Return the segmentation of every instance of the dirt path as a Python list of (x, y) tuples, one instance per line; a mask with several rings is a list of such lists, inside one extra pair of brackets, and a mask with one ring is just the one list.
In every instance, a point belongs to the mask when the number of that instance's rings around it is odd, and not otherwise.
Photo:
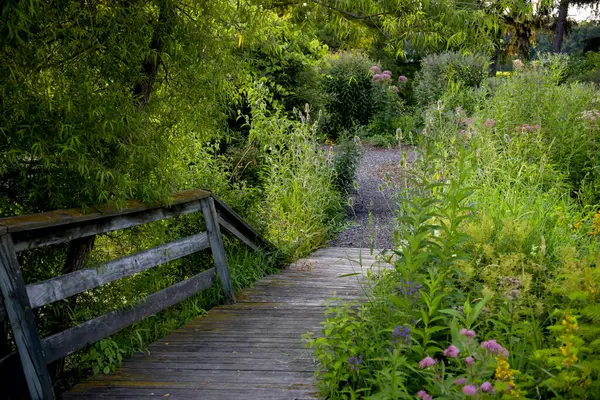
[(389, 249), (393, 248), (393, 235), (396, 224), (395, 217), (395, 208), (393, 196), (403, 185), (400, 164), (403, 152), (406, 151), (409, 163), (414, 160), (415, 154), (410, 147), (404, 146), (400, 149), (396, 148), (387, 149), (372, 147), (366, 147), (357, 172), (358, 190), (353, 196), (353, 206), (349, 213), (349, 221), (352, 225), (330, 242), (330, 246), (345, 247), (364, 247), (385, 248)]

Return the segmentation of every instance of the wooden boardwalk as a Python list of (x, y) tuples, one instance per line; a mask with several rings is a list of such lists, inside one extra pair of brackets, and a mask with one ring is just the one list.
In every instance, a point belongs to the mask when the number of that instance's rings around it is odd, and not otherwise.
[(65, 399), (95, 399), (100, 398), (123, 399), (165, 398), (174, 399), (313, 399), (317, 396), (314, 381), (315, 362), (311, 350), (305, 348), (301, 335), (309, 331), (320, 334), (320, 322), (324, 319), (325, 301), (334, 295), (344, 300), (352, 300), (364, 296), (358, 277), (339, 277), (345, 274), (364, 271), (376, 263), (377, 250), (371, 256), (368, 249), (327, 248), (322, 249), (284, 269), (281, 273), (269, 276), (237, 294), (237, 304), (213, 308), (206, 316), (190, 322), (161, 340), (151, 345), (148, 353), (135, 355), (113, 374), (95, 376), (63, 395)]

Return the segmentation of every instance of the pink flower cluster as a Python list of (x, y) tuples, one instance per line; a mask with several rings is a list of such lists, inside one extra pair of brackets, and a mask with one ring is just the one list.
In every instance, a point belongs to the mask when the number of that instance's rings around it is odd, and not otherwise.
[(407, 82), (408, 80), (408, 78), (406, 76), (402, 75), (400, 77), (399, 75), (398, 82)]
[(470, 356), (464, 359), (464, 360), (467, 365), (471, 366), (473, 365), (475, 360), (474, 359), (472, 356)]
[(470, 384), (472, 385), (466, 385), (462, 388), (462, 392), (467, 396), (475, 396), (477, 392), (477, 387), (478, 386)]
[(418, 393), (417, 391), (417, 397), (423, 400), (432, 400), (432, 398), (426, 391), (422, 390), (421, 389)]
[(384, 71), (384, 73), (379, 74), (375, 74), (372, 79), (372, 81), (377, 82), (382, 82), (389, 83), (391, 80), (391, 71), (390, 74), (385, 73), (390, 71)]
[(371, 66), (373, 67), (370, 67), (369, 71), (374, 74), (377, 74), (381, 72), (381, 70), (379, 66), (375, 65)]
[(460, 330), (460, 334), (469, 337), (475, 337), (476, 335), (476, 334), (473, 330), (465, 329), (467, 328), (463, 328)]
[(492, 119), (488, 119), (483, 123), (483, 127), (487, 128), (491, 128), (495, 126), (496, 122), (496, 121)]
[(530, 133), (533, 132), (540, 130), (541, 128), (540, 124), (531, 125), (527, 124), (523, 124), (516, 127), (515, 130), (516, 131), (525, 133), (526, 132)]
[(509, 353), (507, 349), (505, 349), (502, 345), (498, 344), (496, 340), (489, 340), (481, 343), (481, 347), (487, 350), (491, 353), (498, 355), (502, 354), (504, 357), (508, 357)]
[(444, 356), (452, 358), (456, 358), (458, 355), (460, 351), (459, 350), (456, 346), (452, 345), (451, 344), (448, 348), (443, 351)]
[(427, 357), (425, 358), (419, 362), (419, 367), (422, 369), (433, 366), (433, 365), (437, 364), (437, 361), (434, 359), (430, 357)]

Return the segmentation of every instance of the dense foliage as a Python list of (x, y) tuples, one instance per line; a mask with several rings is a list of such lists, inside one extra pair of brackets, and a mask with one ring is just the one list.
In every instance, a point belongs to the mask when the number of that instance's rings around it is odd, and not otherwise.
[(390, 269), (370, 269), (366, 288), (369, 301), (358, 306), (336, 302), (330, 306), (324, 328), (325, 337), (308, 340), (322, 365), (318, 375), (321, 394), (329, 398), (507, 398), (595, 398), (600, 396), (599, 298), (600, 288), (598, 191), (594, 186), (594, 169), (599, 168), (594, 145), (598, 137), (597, 93), (593, 87), (581, 84), (561, 85), (560, 60), (551, 59), (539, 66), (525, 67), (503, 81), (472, 116), (439, 102), (429, 107), (419, 159), (410, 168), (411, 184), (400, 198), (399, 230), (394, 250), (388, 255)]

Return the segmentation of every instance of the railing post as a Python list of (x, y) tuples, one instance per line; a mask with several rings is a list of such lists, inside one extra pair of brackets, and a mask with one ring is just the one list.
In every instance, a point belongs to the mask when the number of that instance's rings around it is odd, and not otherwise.
[(19, 265), (11, 236), (7, 234), (0, 236), (0, 286), (7, 314), (9, 318), (31, 398), (35, 400), (39, 399), (46, 400), (55, 398), (39, 336), (32, 311), (28, 299), (25, 285)]
[(217, 273), (222, 286), (227, 303), (231, 303), (235, 302), (235, 298), (224, 247), (220, 230), (217, 213), (215, 207), (213, 197), (209, 197), (204, 199), (200, 200), (205, 221), (211, 249)]

